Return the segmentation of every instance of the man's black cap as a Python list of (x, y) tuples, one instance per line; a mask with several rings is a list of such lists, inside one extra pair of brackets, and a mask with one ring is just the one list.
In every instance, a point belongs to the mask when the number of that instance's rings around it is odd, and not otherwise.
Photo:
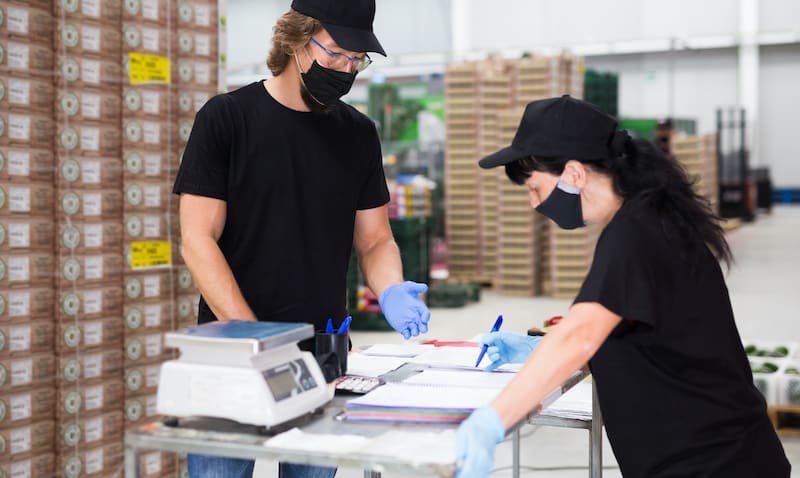
[(560, 97), (541, 100), (532, 102), (527, 105), (511, 145), (480, 160), (479, 165), (486, 169), (503, 165), (529, 156), (556, 157), (588, 161), (606, 159), (621, 152), (622, 142), (629, 136), (625, 133), (621, 136), (617, 134), (617, 121), (592, 104), (565, 95)]
[(376, 9), (375, 0), (293, 0), (291, 8), (300, 13), (318, 20), (341, 48), (356, 52), (376, 52), (386, 57), (384, 49), (373, 32), (372, 25)]

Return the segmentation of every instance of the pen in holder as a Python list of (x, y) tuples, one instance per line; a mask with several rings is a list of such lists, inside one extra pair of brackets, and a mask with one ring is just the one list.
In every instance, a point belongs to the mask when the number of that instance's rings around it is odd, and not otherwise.
[(327, 379), (334, 379), (345, 375), (347, 371), (347, 358), (349, 346), (349, 337), (347, 333), (327, 333), (319, 331), (315, 337), (315, 355)]

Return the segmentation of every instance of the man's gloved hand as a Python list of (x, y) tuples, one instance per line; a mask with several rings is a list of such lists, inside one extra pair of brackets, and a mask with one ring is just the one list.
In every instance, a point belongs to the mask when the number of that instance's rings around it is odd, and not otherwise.
[(506, 332), (492, 332), (481, 337), (480, 342), (483, 345), (488, 345), (487, 354), (492, 363), (485, 370), (493, 370), (502, 365), (508, 363), (521, 363), (525, 362), (536, 346), (541, 340), (543, 336), (530, 336), (521, 334)]
[(493, 464), (495, 448), (505, 437), (505, 427), (497, 412), (490, 406), (485, 406), (475, 410), (460, 426), (457, 432), (456, 443), (456, 450), (457, 478), (483, 478), (489, 475)]
[(408, 281), (387, 287), (380, 295), (379, 302), (381, 309), (390, 325), (406, 339), (428, 331), (428, 322), (430, 318), (430, 312), (424, 302), (419, 298), (419, 295), (429, 290), (426, 284)]

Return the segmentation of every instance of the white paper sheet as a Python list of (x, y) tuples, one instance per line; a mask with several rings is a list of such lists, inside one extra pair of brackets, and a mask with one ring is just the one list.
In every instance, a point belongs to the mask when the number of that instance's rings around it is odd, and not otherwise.
[(402, 382), (406, 384), (471, 387), (482, 388), (491, 388), (499, 390), (503, 388), (514, 378), (514, 374), (455, 370), (435, 369), (425, 369), (421, 373), (411, 376)]
[(363, 406), (403, 408), (427, 408), (439, 410), (471, 410), (487, 404), (501, 391), (495, 388), (483, 388), (444, 386), (439, 387), (435, 386), (398, 383), (388, 383), (364, 395), (348, 401), (347, 406)]
[(364, 448), (371, 438), (355, 435), (331, 434), (314, 434), (304, 432), (297, 428), (294, 428), (285, 432), (275, 436), (265, 442), (265, 446), (294, 450), (310, 451), (333, 454), (351, 454)]
[(361, 353), (348, 353), (347, 370), (347, 374), (372, 377), (376, 377), (394, 370), (407, 363), (408, 359), (401, 357), (392, 357), (372, 356)]
[(362, 351), (363, 354), (377, 356), (408, 357), (414, 357), (416, 356), (434, 349), (434, 345), (416, 344), (376, 344)]
[(585, 419), (592, 417), (592, 386), (591, 382), (584, 381), (577, 384), (563, 395), (557, 400), (542, 411), (540, 415), (546, 415), (567, 418)]
[[(417, 356), (408, 362), (423, 364), (433, 368), (460, 369), (479, 371), (483, 371), (492, 361), (485, 354), (477, 368), (475, 363), (480, 352), (480, 347), (454, 347), (442, 346)], [(521, 368), (522, 364), (505, 364), (497, 369), (495, 372), (516, 372)]]

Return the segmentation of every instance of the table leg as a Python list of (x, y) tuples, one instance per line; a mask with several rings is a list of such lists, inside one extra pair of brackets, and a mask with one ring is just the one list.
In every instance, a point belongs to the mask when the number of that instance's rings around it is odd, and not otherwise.
[(519, 478), (520, 474), (520, 426), (515, 429), (512, 435), (512, 478)]
[(590, 433), (590, 461), (589, 466), (590, 478), (602, 478), (602, 433), (603, 421), (599, 406), (595, 382), (592, 380), (592, 423)]
[(124, 457), (124, 474), (125, 478), (140, 478), (140, 453), (137, 448), (130, 446), (125, 446)]

